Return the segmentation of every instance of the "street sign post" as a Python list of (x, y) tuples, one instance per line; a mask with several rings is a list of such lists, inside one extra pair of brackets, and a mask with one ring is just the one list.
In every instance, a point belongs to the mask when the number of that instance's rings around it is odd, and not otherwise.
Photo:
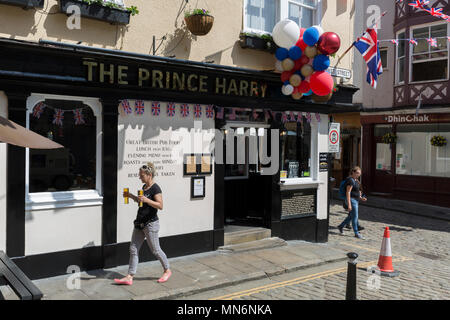
[(339, 153), (340, 151), (340, 123), (330, 123), (329, 131), (328, 148), (328, 152), (331, 153)]

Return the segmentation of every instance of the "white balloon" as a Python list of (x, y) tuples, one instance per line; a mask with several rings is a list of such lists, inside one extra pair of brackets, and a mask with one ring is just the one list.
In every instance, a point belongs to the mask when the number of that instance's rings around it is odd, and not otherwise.
[(295, 88), (291, 85), (290, 84), (286, 85), (283, 85), (282, 88), (282, 93), (285, 95), (291, 95), (293, 93), (294, 89)]
[(284, 70), (283, 71), (282, 61), (277, 60), (275, 64), (275, 69), (278, 71), (283, 72)]
[(276, 24), (273, 30), (272, 34), (274, 42), (280, 47), (286, 48), (288, 49), (295, 45), (298, 40), (300, 36), (300, 29), (298, 25), (293, 21), (289, 19), (284, 19)]
[(323, 28), (317, 25), (313, 26), (313, 28), (317, 29), (319, 33), (319, 36), (321, 36), (324, 32)]

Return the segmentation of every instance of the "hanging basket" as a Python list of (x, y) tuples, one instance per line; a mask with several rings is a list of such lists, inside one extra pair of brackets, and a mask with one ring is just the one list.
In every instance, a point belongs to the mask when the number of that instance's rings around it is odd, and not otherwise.
[(213, 25), (214, 19), (214, 17), (210, 15), (198, 14), (194, 14), (196, 15), (191, 15), (187, 17), (185, 17), (185, 21), (188, 29), (191, 33), (197, 36), (202, 36), (208, 34), (211, 29)]
[(397, 142), (397, 136), (395, 134), (391, 133), (386, 133), (382, 138), (382, 142), (386, 144), (393, 144)]
[(332, 98), (333, 94), (334, 93), (330, 93), (330, 94), (324, 96), (320, 96), (313, 94), (311, 97), (313, 101), (313, 102), (318, 103), (322, 103), (327, 102)]
[(430, 141), (432, 146), (439, 147), (445, 147), (447, 144), (447, 139), (445, 137), (438, 135), (437, 136), (433, 136)]

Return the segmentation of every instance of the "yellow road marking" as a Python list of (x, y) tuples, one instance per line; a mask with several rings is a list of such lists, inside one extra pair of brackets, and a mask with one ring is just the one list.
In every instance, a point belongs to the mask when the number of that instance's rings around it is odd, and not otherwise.
[[(246, 296), (252, 295), (257, 293), (275, 289), (278, 288), (288, 286), (305, 282), (336, 274), (347, 271), (347, 267), (340, 268), (326, 271), (293, 279), (263, 286), (242, 291), (233, 293), (226, 295), (209, 299), (212, 300), (230, 300)], [(358, 263), (358, 267), (362, 268), (366, 268), (373, 265), (376, 265), (377, 261), (376, 260), (359, 264)], [(401, 262), (410, 260), (414, 260), (410, 258), (403, 257), (399, 259), (393, 259), (393, 262)]]

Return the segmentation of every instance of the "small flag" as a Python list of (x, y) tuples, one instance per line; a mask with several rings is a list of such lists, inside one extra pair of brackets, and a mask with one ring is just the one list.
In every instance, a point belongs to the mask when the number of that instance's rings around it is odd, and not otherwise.
[(315, 113), (316, 119), (319, 124), (321, 122), (321, 118), (319, 113)]
[(197, 118), (201, 118), (202, 114), (202, 112), (201, 105), (197, 104), (195, 105), (194, 106), (194, 117)]
[(292, 110), (290, 113), (290, 121), (296, 122), (294, 121), (296, 121), (294, 112)]
[(298, 112), (297, 115), (297, 122), (302, 122), (302, 112)]
[(229, 119), (232, 120), (236, 120), (236, 110), (235, 108), (231, 108), (232, 111), (230, 115), (229, 114)]
[(85, 123), (84, 117), (82, 113), (82, 109), (81, 108), (79, 109), (73, 110), (75, 122), (75, 126), (76, 125), (86, 124)]
[(311, 123), (312, 117), (311, 118), (311, 113), (309, 112), (306, 113), (306, 118), (308, 123)]
[(265, 117), (265, 121), (266, 121), (270, 119), (270, 115), (268, 110), (266, 110), (264, 111)]
[(135, 113), (138, 115), (143, 115), (145, 110), (144, 107), (144, 101), (142, 100), (136, 100), (135, 103)]
[(256, 120), (258, 119), (258, 114), (256, 110), (257, 109), (254, 109), (252, 115), (253, 115), (253, 119)]
[(63, 126), (63, 122), (62, 121), (64, 118), (64, 111), (60, 109), (55, 109), (54, 118), (52, 122), (52, 123), (56, 125)]
[(427, 39), (427, 42), (433, 47), (438, 47), (437, 42), (438, 41), (434, 38), (431, 38)]
[(189, 105), (187, 104), (183, 104), (180, 106), (180, 110), (182, 117), (187, 117), (189, 114)]
[(167, 116), (169, 117), (173, 117), (175, 115), (176, 107), (175, 103), (168, 103), (167, 106)]
[(214, 118), (214, 107), (213, 105), (210, 105), (206, 106), (206, 111), (205, 109), (206, 117), (210, 119)]
[(159, 116), (160, 114), (160, 103), (156, 101), (152, 102), (152, 115), (155, 116)]
[(435, 9), (437, 8), (430, 8), (430, 10), (424, 9), (426, 11), (431, 14), (431, 15), (435, 17), (439, 17), (442, 16), (442, 12), (443, 8)]
[(223, 119), (224, 117), (224, 108), (222, 107), (218, 107), (218, 111), (216, 117), (218, 119)]
[(420, 92), (418, 103), (418, 105), (417, 105), (415, 114), (417, 117), (419, 113), (419, 109), (421, 108), (422, 101), (422, 97), (421, 96), (422, 92)]
[(418, 42), (414, 39), (410, 39), (409, 43), (414, 45), (418, 45)]
[(392, 39), (391, 42), (397, 46), (398, 44), (398, 40), (394, 39)]
[(287, 113), (286, 112), (282, 112), (282, 119), (281, 119), (283, 123), (286, 123), (287, 121)]
[(421, 0), (415, 0), (415, 2), (410, 3), (407, 5), (414, 7), (412, 8), (420, 9), (424, 10), (425, 9), (424, 6), (425, 5), (429, 3), (429, 1)]
[(129, 101), (125, 99), (126, 100), (122, 100), (122, 107), (125, 113), (126, 114), (128, 115), (132, 113), (132, 108), (130, 106)]
[(43, 112), (45, 108), (45, 106), (43, 102), (40, 102), (34, 107), (33, 112), (33, 116), (38, 119), (39, 119)]

